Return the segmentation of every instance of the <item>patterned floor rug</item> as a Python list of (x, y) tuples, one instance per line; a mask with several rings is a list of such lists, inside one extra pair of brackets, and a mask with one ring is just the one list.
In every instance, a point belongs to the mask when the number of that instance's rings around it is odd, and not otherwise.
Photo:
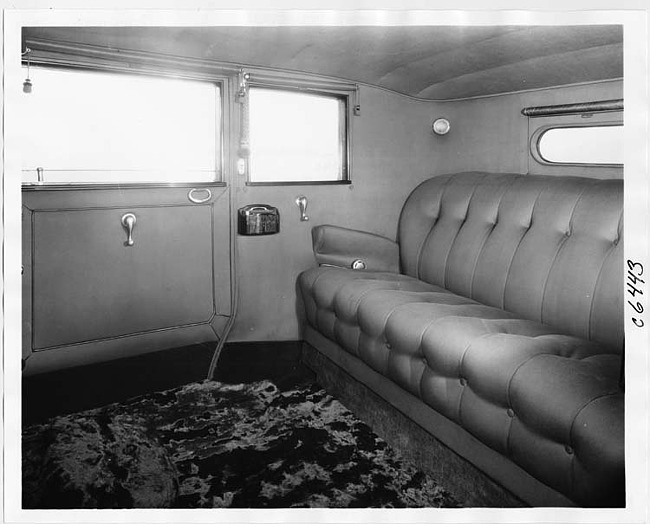
[(170, 507), (175, 508), (402, 507), (456, 507), (456, 502), (440, 485), (405, 461), (363, 423), (317, 385), (307, 384), (282, 392), (270, 381), (234, 385), (206, 381), (135, 398), (129, 401), (71, 415), (57, 417), (43, 424), (31, 426), (23, 430), (23, 508), (91, 508)]

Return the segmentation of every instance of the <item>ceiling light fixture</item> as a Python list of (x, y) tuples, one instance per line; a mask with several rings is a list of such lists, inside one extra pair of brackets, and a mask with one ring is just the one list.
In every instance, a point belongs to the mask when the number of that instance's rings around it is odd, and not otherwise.
[(29, 77), (30, 65), (30, 56), (31, 50), (28, 46), (25, 51), (21, 55), (27, 57), (27, 77), (23, 83), (23, 92), (27, 94), (32, 93), (32, 83)]

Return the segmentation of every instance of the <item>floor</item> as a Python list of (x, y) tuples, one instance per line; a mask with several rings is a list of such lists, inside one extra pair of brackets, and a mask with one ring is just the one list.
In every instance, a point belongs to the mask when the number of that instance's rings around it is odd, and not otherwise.
[[(205, 379), (214, 349), (214, 344), (200, 344), (115, 361), (79, 367), (25, 378), (22, 384), (22, 414), (24, 426), (46, 420), (53, 416), (70, 413), (101, 406), (151, 392), (164, 390)], [(300, 363), (301, 342), (286, 342), (236, 343), (227, 344), (223, 349), (214, 378), (218, 381), (231, 384), (252, 382), (264, 379), (270, 380), (280, 389), (287, 389), (300, 382), (314, 380), (314, 374)]]
[(288, 389), (282, 390), (269, 379), (259, 379), (247, 384), (200, 380), (162, 392), (155, 392), (93, 409), (53, 418), (22, 429), (22, 502), (25, 509), (130, 508), (365, 508), (369, 507), (402, 508), (458, 507), (457, 502), (438, 481), (401, 456), (352, 413), (296, 366), (297, 349), (282, 351), (272, 347), (243, 347), (230, 348), (220, 370), (238, 379), (271, 374)]

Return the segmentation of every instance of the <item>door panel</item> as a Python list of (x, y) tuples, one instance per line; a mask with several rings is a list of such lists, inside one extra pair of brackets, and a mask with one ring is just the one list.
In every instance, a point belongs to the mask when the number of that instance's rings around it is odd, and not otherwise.
[[(189, 188), (130, 188), (117, 191), (96, 189), (70, 191), (40, 190), (23, 193), (24, 215), (23, 219), (24, 309), (24, 357), (28, 357), (26, 373), (47, 371), (167, 348), (217, 340), (230, 313), (229, 225), (227, 187), (212, 187), (212, 196), (207, 202), (196, 204), (187, 199)], [(121, 220), (125, 213), (134, 213), (133, 246), (126, 245), (128, 233)]]
[[(208, 322), (214, 314), (213, 294), (211, 212), (208, 206), (168, 206), (161, 208), (122, 208), (106, 210), (68, 210), (56, 212), (37, 212), (34, 216), (34, 238), (33, 281), (34, 293), (43, 298), (34, 304), (34, 350), (172, 327)], [(137, 217), (133, 232), (134, 245), (126, 246), (127, 233), (120, 218), (127, 213), (132, 213)]]

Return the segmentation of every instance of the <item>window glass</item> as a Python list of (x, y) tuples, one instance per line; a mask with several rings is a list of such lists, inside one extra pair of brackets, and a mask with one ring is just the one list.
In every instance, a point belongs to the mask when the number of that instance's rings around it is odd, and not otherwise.
[(574, 164), (623, 164), (624, 151), (623, 128), (622, 124), (613, 126), (571, 127), (562, 127), (552, 128), (542, 134), (538, 144), (538, 150), (541, 157), (548, 162)]
[(167, 78), (50, 68), (32, 67), (30, 73), (34, 90), (22, 97), (22, 136), (23, 182), (37, 181), (37, 168), (42, 168), (45, 183), (208, 182), (220, 178), (220, 90), (217, 84)]
[(309, 182), (338, 181), (347, 179), (346, 126), (346, 98), (333, 95), (319, 95), (254, 87), (249, 88), (250, 177), (250, 182)]

